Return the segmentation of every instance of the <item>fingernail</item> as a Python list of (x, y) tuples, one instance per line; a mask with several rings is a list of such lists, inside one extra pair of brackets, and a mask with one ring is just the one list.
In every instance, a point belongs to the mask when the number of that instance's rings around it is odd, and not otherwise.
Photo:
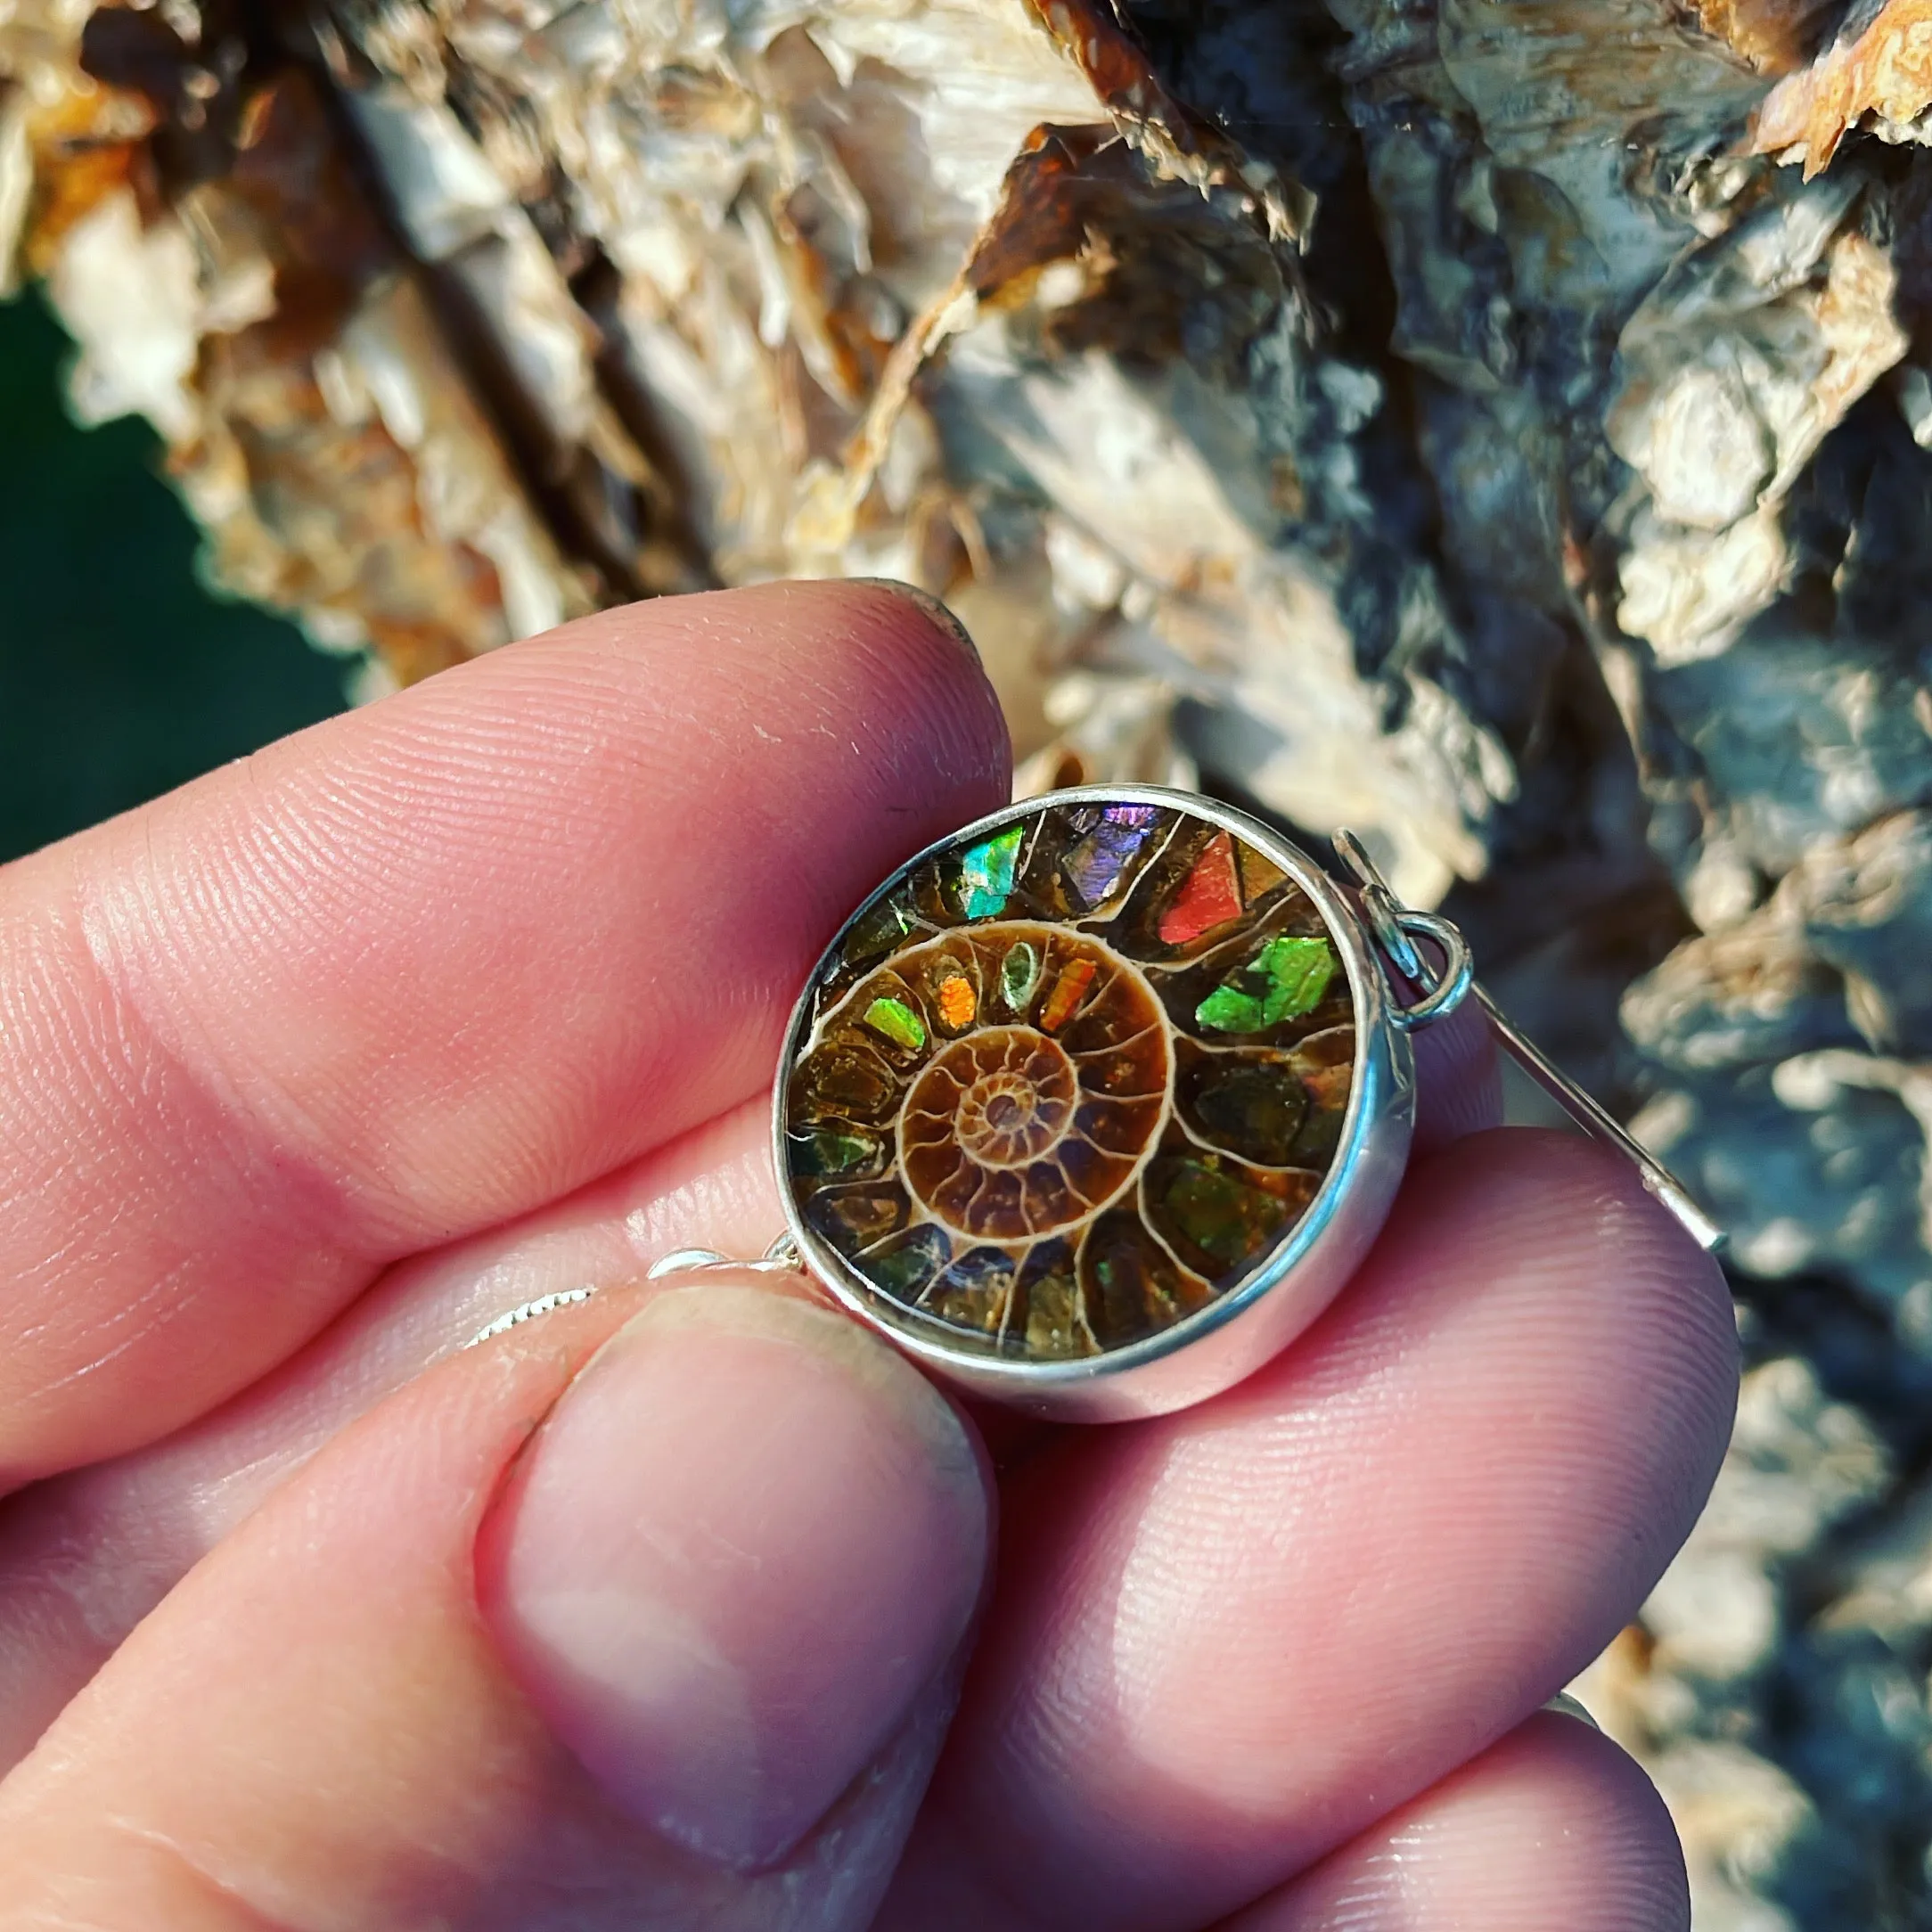
[(1566, 1691), (1558, 1693), (1546, 1701), (1543, 1710), (1580, 1721), (1593, 1730), (1600, 1731), (1601, 1727), (1588, 1708), (1576, 1698)]
[(479, 1596), (499, 1646), (524, 1691), (621, 1810), (705, 1858), (734, 1869), (755, 1869), (782, 1858), (871, 1763), (962, 1642), (979, 1597), (988, 1544), (988, 1499), (979, 1459), (958, 1416), (913, 1369), (843, 1317), (765, 1289), (709, 1284), (664, 1293), (605, 1347), (551, 1413), (504, 1488), (479, 1546)]
[(922, 588), (897, 579), (874, 577), (855, 578), (850, 581), (886, 590), (917, 606), (927, 618), (958, 643), (976, 665), (982, 664), (981, 652), (963, 623), (943, 601)]

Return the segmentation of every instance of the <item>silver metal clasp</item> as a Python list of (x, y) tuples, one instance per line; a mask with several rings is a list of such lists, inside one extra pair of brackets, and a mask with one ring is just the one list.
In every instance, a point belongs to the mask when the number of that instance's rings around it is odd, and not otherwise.
[(659, 1258), (646, 1272), (646, 1280), (655, 1280), (674, 1273), (725, 1267), (737, 1271), (766, 1273), (805, 1272), (803, 1260), (793, 1236), (788, 1232), (776, 1237), (762, 1257), (753, 1260), (733, 1257), (708, 1248), (692, 1248), (675, 1250)]
[[(732, 1257), (716, 1250), (694, 1248), (676, 1250), (661, 1257), (646, 1271), (645, 1280), (655, 1280), (675, 1272), (725, 1267), (737, 1271), (757, 1273), (803, 1272), (804, 1265), (792, 1236), (788, 1232), (776, 1238), (761, 1258), (751, 1260)], [(490, 1340), (545, 1314), (589, 1300), (600, 1290), (594, 1285), (585, 1285), (544, 1295), (505, 1313), (478, 1331), (463, 1346), (469, 1348)]]
[[(1393, 1003), (1389, 1017), (1401, 1031), (1412, 1032), (1455, 1011), (1474, 985), (1471, 949), (1457, 927), (1439, 916), (1404, 907), (1356, 836), (1344, 829), (1334, 835), (1334, 848), (1358, 880), (1360, 896), (1378, 944), (1404, 980), (1422, 994), (1410, 1004)], [(1444, 954), (1441, 967), (1430, 966), (1414, 942), (1419, 936), (1431, 939)]]
[[(1408, 1033), (1451, 1012), (1471, 993), (1485, 1011), (1505, 1052), (1584, 1130), (1622, 1153), (1634, 1164), (1647, 1190), (1666, 1207), (1705, 1251), (1715, 1253), (1725, 1243), (1725, 1232), (1693, 1201), (1679, 1182), (1591, 1095), (1572, 1082), (1509, 1019), (1474, 976), (1470, 948), (1457, 927), (1445, 919), (1403, 906), (1359, 839), (1347, 830), (1334, 834), (1333, 847), (1357, 880), (1360, 898), (1378, 944), (1394, 969), (1421, 996), (1407, 1005), (1395, 1004), (1390, 1020)], [(1425, 960), (1415, 943), (1418, 937), (1430, 940), (1444, 954), (1439, 967)]]

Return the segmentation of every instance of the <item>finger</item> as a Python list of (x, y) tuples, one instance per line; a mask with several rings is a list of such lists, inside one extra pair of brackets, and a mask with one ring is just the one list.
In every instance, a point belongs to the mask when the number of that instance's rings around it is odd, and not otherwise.
[(1330, 1852), (1516, 1724), (1578, 1671), (1630, 1616), (1689, 1528), (1723, 1454), (1735, 1387), (1735, 1332), (1721, 1277), (1619, 1161), (1577, 1138), (1507, 1129), (1453, 1142), (1410, 1175), (1384, 1236), (1338, 1304), (1285, 1355), (1224, 1398), (1143, 1427), (1067, 1437), (1008, 1487), (1001, 1586), (933, 1797), (881, 1926), (929, 1932), (994, 1923), (1155, 1932), (1212, 1920)]
[(712, 1286), (658, 1294), (573, 1382), (571, 1374), (616, 1320), (617, 1298), (562, 1311), (442, 1365), (334, 1441), (182, 1584), (0, 1788), (0, 1926), (299, 1927), (369, 1932), (433, 1924), (473, 1927), (859, 1928), (870, 1915), (943, 1724), (949, 1671), (978, 1597), (988, 1535), (987, 1498), (976, 1451), (953, 1411), (905, 1363), (839, 1316), (762, 1289)]
[(900, 858), (1004, 798), (1008, 753), (995, 700), (970, 654), (921, 606), (878, 586), (808, 585), (671, 600), (604, 615), (454, 669), (381, 705), (326, 724), (0, 875), (0, 1483), (106, 1455), (173, 1428), (278, 1361), (398, 1257), (536, 1207), (686, 1129), (764, 1084), (784, 1013), (829, 930)]
[(0, 1772), (19, 1760), (111, 1653), (200, 1559), (337, 1432), (507, 1311), (594, 1282), (638, 1280), (658, 1257), (689, 1245), (758, 1254), (780, 1216), (770, 1160), (768, 1106), (761, 1097), (546, 1210), (392, 1269), (317, 1339), (244, 1393), (159, 1444), (37, 1484), (0, 1506)]
[[(17, 1760), (117, 1645), (201, 1557), (335, 1431), (503, 1312), (592, 1281), (625, 1281), (678, 1247), (703, 1246), (745, 1256), (759, 1254), (783, 1220), (770, 1163), (768, 1104), (763, 1096), (553, 1207), (394, 1267), (316, 1340), (250, 1389), (161, 1443), (39, 1484), (0, 1510), (0, 1771)], [(1424, 1123), (1435, 1121), (1437, 1140), (1482, 1120), (1495, 1073), (1486, 1026), (1444, 1043), (1437, 1027), (1419, 1042), (1419, 1081)], [(997, 1414), (981, 1418), (998, 1447), (1038, 1432)]]
[(1446, 1017), (1419, 1030), (1413, 1036), (1418, 1088), (1414, 1150), (1420, 1155), (1455, 1139), (1502, 1125), (1503, 1115), (1501, 1071), (1494, 1029), (1475, 999), (1466, 999)]
[(1690, 1905), (1682, 1850), (1664, 1805), (1640, 1769), (1612, 1742), (1570, 1717), (1540, 1714), (1469, 1764), (1225, 1926), (1224, 1932), (1689, 1932)]

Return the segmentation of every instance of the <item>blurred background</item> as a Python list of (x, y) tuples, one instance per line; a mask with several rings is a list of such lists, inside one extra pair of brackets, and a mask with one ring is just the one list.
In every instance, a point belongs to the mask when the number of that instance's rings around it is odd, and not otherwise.
[(1658, 1780), (1686, 1841), (1699, 1932), (1932, 1932), (1932, 54), (1920, 0), (732, 0), (731, 5), (217, 0), (8, 0), (0, 8), (0, 284), (31, 291), (0, 312), (0, 856), (28, 849), (372, 692), (638, 595), (798, 575), (896, 576), (946, 598), (981, 644), (1033, 789), (1087, 777), (1199, 784), (1308, 836), (1356, 829), (1407, 898), (1459, 921), (1504, 1009), (1666, 1158), (1727, 1229), (1748, 1368), (1731, 1452), (1699, 1530), (1578, 1691)]
[(60, 379), (73, 350), (37, 293), (0, 306), (0, 572), (8, 590), (0, 606), (0, 863), (138, 803), (344, 706), (345, 662), (316, 653), (292, 626), (250, 605), (210, 594), (197, 571), (198, 533), (158, 472), (162, 446), (146, 422), (129, 416), (84, 432), (63, 409)]

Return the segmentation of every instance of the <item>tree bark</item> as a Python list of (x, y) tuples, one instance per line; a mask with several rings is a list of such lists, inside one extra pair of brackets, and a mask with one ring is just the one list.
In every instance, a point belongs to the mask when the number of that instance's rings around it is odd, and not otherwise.
[(349, 0), (304, 9), (16, 0), (0, 20), (0, 249), (48, 290), (79, 347), (72, 400), (86, 419), (139, 410), (155, 422), (222, 585), (294, 613), (321, 647), (364, 654), (374, 691), (626, 597), (788, 574), (893, 574), (948, 597), (980, 640), (1035, 785), (1075, 774), (1206, 782), (1314, 837), (1351, 824), (1416, 902), (1451, 901), (1510, 1003), (1653, 1142), (1732, 1232), (1755, 1365), (1717, 1505), (1644, 1617), (1592, 1676), (1596, 1699), (1660, 1779), (1690, 1841), (1701, 1927), (1930, 1925), (1932, 1587), (1931, 1291), (1923, 1162), (1932, 1102), (1932, 704), (1920, 634), (1932, 578), (1932, 166), (1924, 0)]

